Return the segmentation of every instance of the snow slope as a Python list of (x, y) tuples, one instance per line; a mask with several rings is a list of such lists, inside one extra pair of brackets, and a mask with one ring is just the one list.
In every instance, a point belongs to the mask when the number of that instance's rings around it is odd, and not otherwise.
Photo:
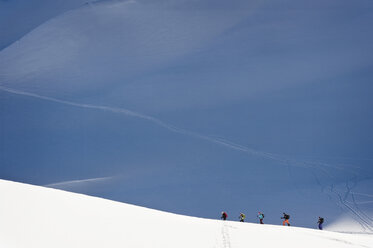
[(203, 248), (212, 247), (233, 248), (258, 246), (259, 247), (326, 247), (330, 248), (361, 247), (373, 247), (373, 235), (346, 234), (292, 227), (277, 226), (204, 219), (173, 214), (136, 206), (58, 190), (1, 180), (0, 185), (0, 193), (2, 202), (0, 206), (0, 246), (8, 248), (24, 248), (77, 247), (81, 248), (108, 247), (150, 247), (154, 248), (177, 247), (182, 248), (199, 247)]
[[(87, 87), (102, 90), (107, 87), (122, 83), (126, 80), (131, 80), (135, 75), (143, 74), (168, 64), (181, 56), (197, 50), (218, 35), (224, 32), (246, 16), (251, 10), (233, 11), (222, 14), (222, 9), (208, 12), (195, 8), (190, 10), (180, 9), (174, 6), (158, 4), (144, 4), (134, 1), (125, 1), (121, 0), (88, 4), (51, 19), (25, 36), (17, 43), (4, 49), (0, 55), (0, 84), (15, 87), (22, 85), (32, 89), (66, 92), (78, 91)], [(249, 4), (240, 4), (244, 6)]]
[[(357, 225), (342, 225), (345, 232), (373, 232), (373, 177), (372, 154), (373, 140), (372, 85), (373, 38), (371, 34), (373, 2), (362, 0), (314, 0), (261, 1), (257, 0), (158, 0), (111, 0), (82, 5), (83, 1), (13, 0), (0, 3), (0, 8), (18, 3), (23, 7), (33, 5), (34, 11), (25, 14), (4, 9), (0, 10), (0, 16), (5, 12), (24, 17), (29, 26), (19, 25), (28, 30), (37, 24), (27, 17), (32, 16), (42, 24), (0, 52), (0, 178), (54, 187), (186, 215), (213, 218), (223, 209), (233, 213), (242, 211), (255, 214), (258, 210), (266, 212), (266, 223), (277, 224), (282, 211), (290, 212), (294, 226), (315, 227), (318, 215), (326, 218), (326, 224), (338, 223), (340, 217), (348, 215)], [(0, 29), (0, 38), (12, 38)], [(61, 4), (52, 14), (46, 4), (56, 7)], [(4, 23), (3, 27), (15, 29), (14, 25)]]
[(31, 0), (33, 1), (25, 0), (0, 0), (0, 51), (4, 48), (19, 39), (27, 33), (49, 19), (62, 13), (70, 9), (76, 8), (86, 3), (92, 2), (92, 0), (56, 0), (52, 1), (48, 0)]

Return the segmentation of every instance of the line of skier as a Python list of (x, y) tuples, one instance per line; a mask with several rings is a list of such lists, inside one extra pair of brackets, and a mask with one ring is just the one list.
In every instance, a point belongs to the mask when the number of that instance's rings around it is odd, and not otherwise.
[[(282, 221), (283, 226), (288, 225), (286, 226), (290, 226), (290, 221), (289, 223), (290, 215), (286, 213), (283, 213), (283, 217), (280, 218), (283, 219), (283, 223)], [(257, 218), (259, 219), (259, 223), (261, 224), (265, 224), (263, 222), (264, 217), (264, 213), (260, 212), (258, 212)], [(324, 218), (320, 217), (319, 216), (318, 223), (317, 221), (319, 230), (323, 230), (323, 228), (322, 226), (324, 222)], [(240, 213), (239, 217), (238, 217), (240, 222), (244, 222), (246, 217), (247, 216), (243, 213)], [(221, 218), (222, 220), (226, 220), (228, 217), (228, 215), (224, 210), (221, 214)]]

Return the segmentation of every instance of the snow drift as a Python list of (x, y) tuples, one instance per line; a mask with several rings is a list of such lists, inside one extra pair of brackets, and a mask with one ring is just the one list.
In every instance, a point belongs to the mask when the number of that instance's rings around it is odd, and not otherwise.
[(210, 247), (233, 248), (258, 246), (263, 247), (306, 247), (350, 248), (357, 247), (373, 247), (373, 236), (367, 235), (345, 234), (301, 228), (254, 224), (196, 218), (168, 213), (136, 206), (58, 190), (0, 180), (0, 193), (3, 201), (0, 207), (0, 246), (10, 248), (33, 248), (68, 247), (72, 248), (117, 247), (149, 247), (153, 248), (178, 247), (182, 248), (199, 247), (203, 248)]

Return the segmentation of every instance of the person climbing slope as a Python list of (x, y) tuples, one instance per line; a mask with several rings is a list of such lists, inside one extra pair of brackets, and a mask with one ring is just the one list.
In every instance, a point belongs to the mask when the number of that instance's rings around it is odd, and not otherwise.
[(264, 215), (264, 214), (260, 212), (259, 211), (257, 217), (259, 218), (260, 222), (260, 224), (265, 224), (263, 223)]
[(280, 218), (283, 219), (284, 219), (283, 224), (284, 227), (286, 222), (287, 226), (290, 226), (289, 219), (290, 219), (290, 215), (289, 215), (285, 213), (283, 213), (283, 217)]
[(320, 217), (319, 216), (318, 222), (318, 226), (319, 230), (323, 230), (322, 224), (324, 223), (324, 218)]
[(221, 217), (222, 220), (226, 220), (228, 216), (226, 212), (224, 211), (223, 210)]
[(245, 218), (246, 217), (244, 213), (240, 213), (239, 218), (240, 222), (244, 222)]

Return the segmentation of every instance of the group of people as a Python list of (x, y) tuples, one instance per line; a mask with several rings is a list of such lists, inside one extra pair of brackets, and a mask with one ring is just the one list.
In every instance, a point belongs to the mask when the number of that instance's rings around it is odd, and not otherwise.
[[(260, 212), (259, 211), (257, 216), (260, 222), (260, 224), (265, 224), (263, 223), (264, 215), (264, 214)], [(244, 221), (246, 217), (246, 215), (244, 213), (240, 213), (239, 217), (239, 221), (241, 222), (245, 222)], [(223, 210), (221, 217), (222, 220), (226, 220), (228, 218), (228, 214), (224, 211)]]
[[(290, 221), (289, 223), (290, 216), (289, 214), (283, 213), (283, 217), (280, 218), (283, 219), (283, 226), (288, 225), (286, 226), (290, 226)], [(324, 218), (320, 217), (319, 216), (318, 223), (318, 227), (321, 231), (323, 229), (322, 225), (324, 222)], [(260, 212), (258, 212), (257, 218), (259, 219), (259, 223), (262, 224), (263, 224), (264, 214)], [(240, 213), (239, 217), (238, 217), (240, 222), (244, 222), (246, 217), (247, 216), (243, 213)], [(224, 210), (221, 214), (221, 218), (222, 220), (226, 220), (228, 217), (228, 215)]]

